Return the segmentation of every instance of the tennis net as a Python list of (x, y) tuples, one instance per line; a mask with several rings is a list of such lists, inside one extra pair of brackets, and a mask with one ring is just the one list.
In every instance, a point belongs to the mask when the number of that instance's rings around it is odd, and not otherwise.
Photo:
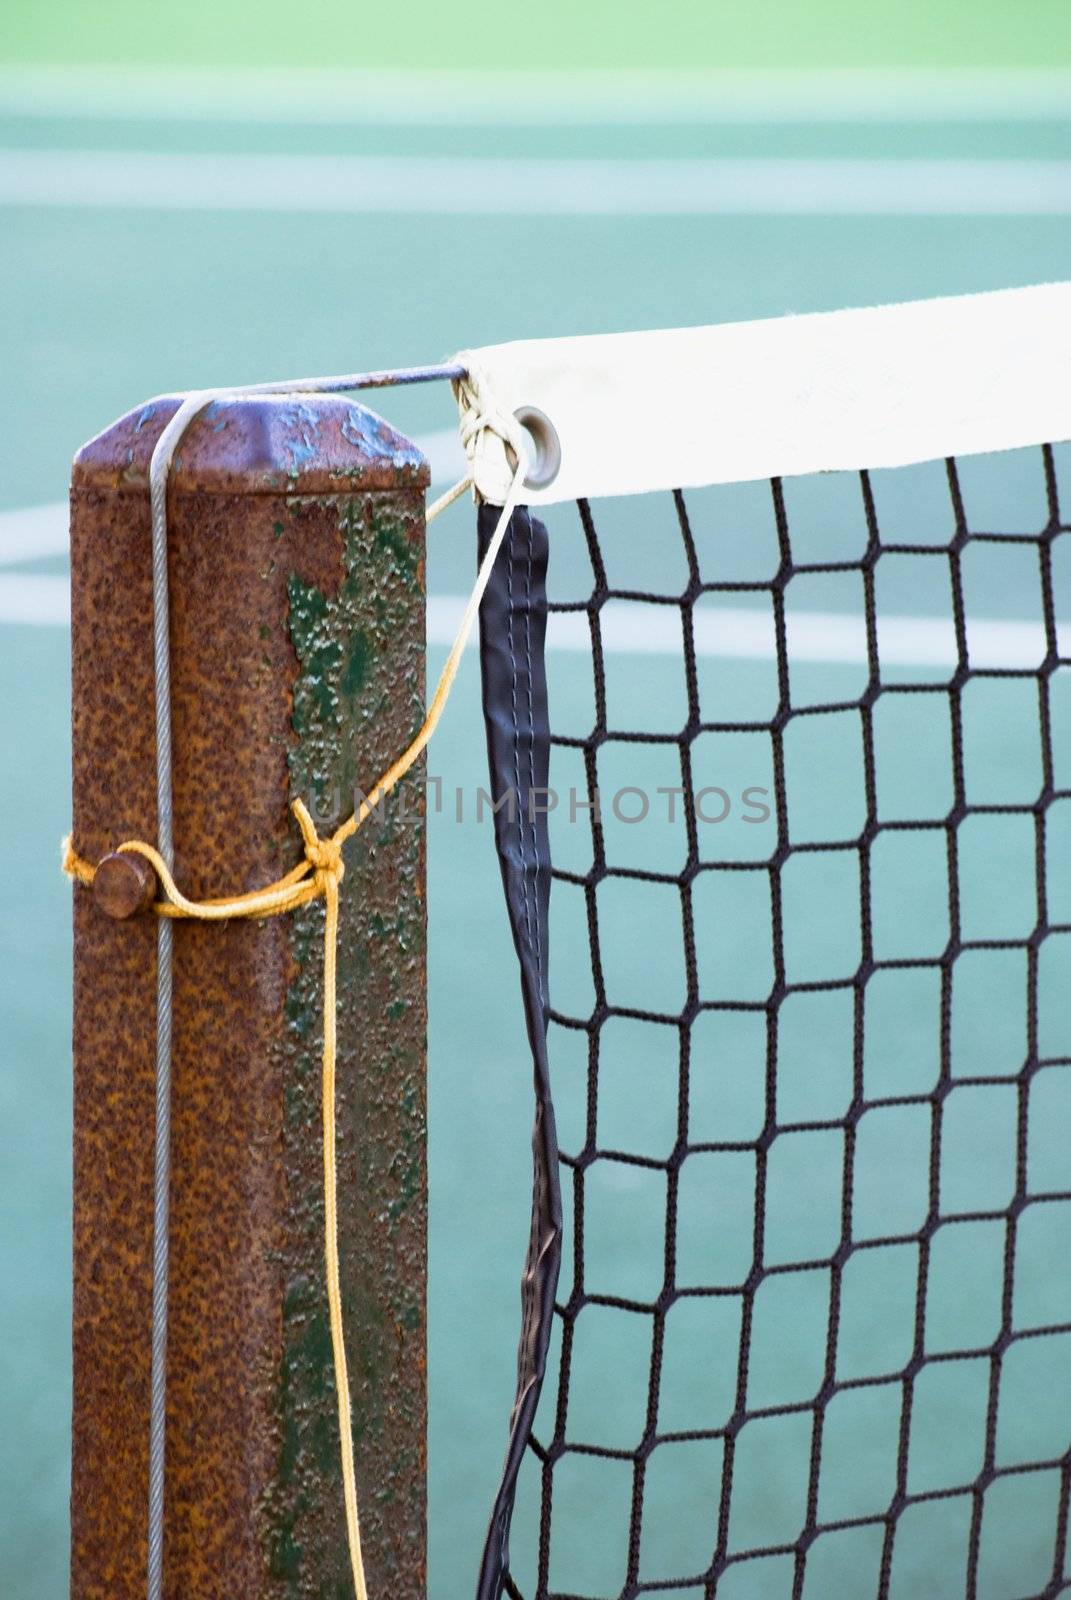
[[(722, 417), (622, 434), (611, 368), (642, 386), (644, 351), (580, 340), (572, 353), (503, 346), (473, 362), (506, 409), (535, 400), (532, 433), (559, 481), (514, 517), (481, 613), (483, 686), (498, 849), (520, 967), (536, 1089), (535, 1186), (515, 1410), (481, 1575), (480, 1600), (571, 1600), (659, 1593), (734, 1600), (1051, 1596), (1071, 1588), (1066, 1542), (1071, 1438), (1071, 1161), (1064, 1131), (1071, 1103), (1071, 460), (1035, 319), (1055, 290), (866, 313), (725, 331), (716, 364), (697, 333), (674, 350), (676, 392), (716, 380)], [(783, 357), (782, 390), (765, 394), (774, 436), (752, 449), (764, 383)], [(479, 538), (486, 549), (498, 512), (483, 506)]]

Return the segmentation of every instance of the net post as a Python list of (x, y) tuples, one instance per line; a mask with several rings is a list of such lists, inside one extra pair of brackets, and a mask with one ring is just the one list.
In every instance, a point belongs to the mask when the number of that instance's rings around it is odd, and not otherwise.
[[(281, 918), (175, 926), (170, 1301), (164, 1591), (169, 1600), (267, 1600), (349, 1592), (349, 1579), (324, 1270), (320, 1106), (323, 904)], [(340, 397), (256, 396), (213, 404), (190, 425), (171, 472), (168, 513), (177, 882), (193, 899), (235, 893), (272, 882), (301, 858), (289, 801), (302, 797), (328, 833), (414, 734), (424, 705), (424, 496), (429, 470), (417, 451), (366, 409)], [(426, 1277), (424, 801), (414, 782), (381, 825), (374, 817), (346, 848), (339, 945), (338, 1133), (340, 1242), (363, 1545), (372, 1596), (425, 1597)], [(137, 885), (118, 881), (99, 894), (75, 888), (72, 1600), (138, 1600), (145, 1593), (150, 1345), (156, 919), (140, 905)], [(95, 864), (127, 838), (155, 839), (150, 456), (177, 401), (165, 398), (128, 415), (86, 446), (75, 460), (71, 496), (74, 846)]]

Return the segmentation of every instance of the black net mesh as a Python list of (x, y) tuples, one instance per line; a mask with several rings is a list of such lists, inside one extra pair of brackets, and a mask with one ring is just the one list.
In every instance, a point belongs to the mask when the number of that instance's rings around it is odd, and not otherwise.
[(1022, 1599), (1071, 1590), (1066, 1541), (1071, 1412), (1071, 638), (1058, 627), (1069, 608), (1069, 460), (1048, 448), (897, 473), (853, 474), (559, 509), (550, 522), (549, 678), (551, 875), (547, 1041), (558, 1133), (564, 1236), (545, 1383), (521, 1468), (503, 1590), (516, 1600), (670, 1593), (708, 1600)]

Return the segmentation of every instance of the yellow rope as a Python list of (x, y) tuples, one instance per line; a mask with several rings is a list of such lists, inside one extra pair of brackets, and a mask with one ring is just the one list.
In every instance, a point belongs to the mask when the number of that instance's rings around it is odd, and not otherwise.
[[(292, 809), (302, 835), (305, 857), (287, 874), (269, 886), (236, 896), (193, 901), (182, 893), (156, 847), (135, 838), (118, 845), (117, 851), (141, 855), (152, 865), (164, 895), (152, 905), (160, 916), (203, 921), (219, 921), (286, 914), (322, 896), (325, 903), (322, 1102), (326, 1277), (341, 1442), (341, 1459), (348, 1545), (356, 1600), (368, 1600), (361, 1545), (352, 1436), (350, 1391), (344, 1339), (338, 1239), (336, 1134), (337, 992), (337, 945), (340, 886), (345, 872), (341, 849), (419, 758), (436, 729), (453, 686), (477, 611), (511, 518), (526, 471), (526, 462), (518, 457), (513, 483), (481, 565), (460, 625), (420, 729), (402, 755), (386, 770), (354, 813), (329, 837), (321, 838), (302, 799), (294, 800)], [(74, 882), (91, 887), (97, 869), (76, 852), (70, 835), (63, 842), (62, 869)], [(428, 510), (428, 521), (463, 492), (471, 480), (465, 480)]]

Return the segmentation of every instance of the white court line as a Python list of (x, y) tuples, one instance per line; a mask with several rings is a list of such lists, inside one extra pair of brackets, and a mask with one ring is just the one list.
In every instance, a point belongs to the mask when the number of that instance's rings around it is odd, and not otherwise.
[(452, 427), (421, 435), (414, 440), (418, 448), (428, 461), (431, 472), (431, 485), (436, 486), (450, 484), (467, 475), (469, 470), (457, 427)]
[[(699, 657), (741, 660), (774, 660), (777, 652), (771, 614), (744, 608), (695, 609), (695, 646)], [(601, 610), (602, 643), (607, 652), (681, 657), (682, 639), (679, 615), (670, 609), (611, 602)], [(788, 619), (788, 650), (793, 662), (823, 664), (866, 664), (865, 626), (860, 618), (830, 613), (797, 613)], [(889, 616), (878, 621), (878, 639), (880, 660), (887, 666), (953, 667), (958, 659), (951, 620)], [(1045, 652), (1044, 629), (1029, 622), (975, 619), (968, 624), (969, 663), (975, 667), (1036, 669)], [(66, 577), (8, 573), (0, 575), (0, 624), (69, 625), (69, 585)], [(430, 646), (448, 647), (452, 643), (465, 608), (464, 596), (431, 596), (427, 608), (427, 639)], [(553, 616), (548, 623), (548, 648), (555, 651), (590, 652), (590, 634), (585, 616)], [(1060, 655), (1071, 656), (1071, 622), (1058, 625)]]
[(66, 502), (55, 502), (0, 514), (0, 567), (68, 553), (68, 506)]
[(0, 573), (0, 624), (10, 624), (40, 626), (68, 626), (70, 619), (70, 593), (68, 577), (17, 573)]
[(655, 71), (618, 69), (490, 72), (439, 70), (396, 71), (332, 69), (193, 68), (18, 65), (0, 68), (0, 116), (281, 124), (590, 126), (605, 125), (908, 121), (969, 122), (1062, 120), (1071, 116), (1071, 74), (1062, 69), (810, 69)]
[(0, 150), (0, 205), (178, 211), (435, 215), (596, 216), (793, 215), (858, 216), (1071, 215), (1071, 161), (1059, 159), (824, 159), (790, 158), (574, 159), (154, 153), (80, 150)]

